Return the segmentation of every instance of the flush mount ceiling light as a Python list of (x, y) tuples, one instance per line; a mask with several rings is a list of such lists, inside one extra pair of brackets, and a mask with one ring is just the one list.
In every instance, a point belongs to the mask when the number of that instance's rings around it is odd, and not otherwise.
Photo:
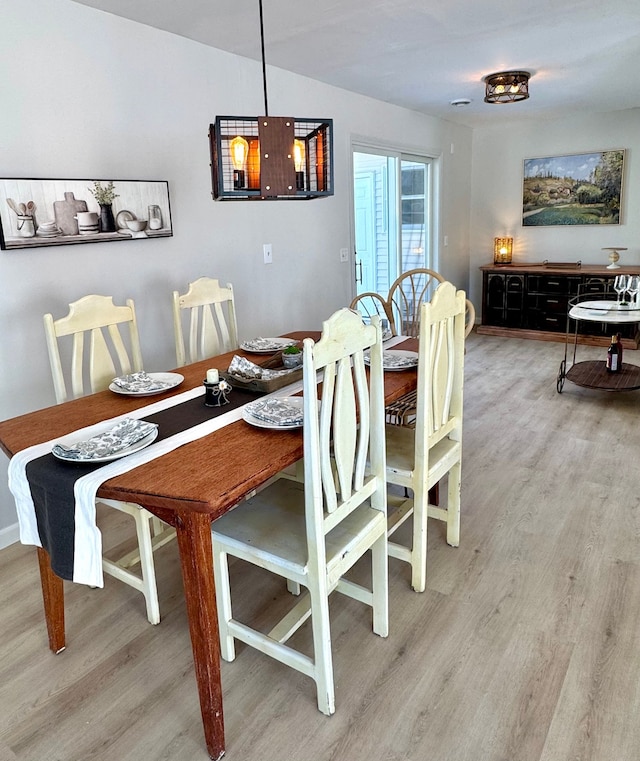
[(508, 71), (487, 75), (484, 79), (486, 86), (486, 92), (484, 101), (488, 103), (511, 103), (529, 98), (528, 83), (529, 83), (530, 73), (526, 71)]
[(333, 195), (333, 182), (332, 119), (269, 117), (268, 110), (262, 1), (259, 0), (261, 49), (264, 99), (264, 116), (217, 116), (209, 131), (213, 195), (214, 200), (259, 200), (310, 199)]

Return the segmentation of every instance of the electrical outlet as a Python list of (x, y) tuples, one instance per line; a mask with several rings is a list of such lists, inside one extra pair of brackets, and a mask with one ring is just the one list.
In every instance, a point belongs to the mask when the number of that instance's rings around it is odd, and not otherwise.
[(341, 248), (340, 251), (340, 261), (343, 262), (348, 262), (349, 260), (349, 252), (348, 248)]
[(271, 264), (273, 260), (272, 257), (272, 244), (263, 244), (263, 248), (264, 264)]

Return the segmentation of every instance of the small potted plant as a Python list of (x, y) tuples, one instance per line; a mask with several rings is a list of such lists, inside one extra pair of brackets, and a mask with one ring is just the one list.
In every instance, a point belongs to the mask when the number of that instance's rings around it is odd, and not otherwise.
[(303, 358), (302, 352), (298, 346), (292, 345), (294, 346), (289, 346), (283, 349), (282, 356), (283, 365), (287, 368), (294, 368), (298, 367), (302, 364)]
[(101, 232), (115, 232), (116, 229), (112, 206), (113, 201), (120, 195), (115, 192), (113, 181), (110, 181), (103, 187), (99, 181), (94, 181), (93, 188), (88, 188), (96, 200), (100, 207), (100, 228)]

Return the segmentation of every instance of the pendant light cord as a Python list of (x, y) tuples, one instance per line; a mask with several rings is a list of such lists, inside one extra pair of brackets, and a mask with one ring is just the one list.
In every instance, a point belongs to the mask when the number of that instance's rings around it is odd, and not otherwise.
[(266, 69), (265, 56), (264, 39), (263, 16), (263, 9), (262, 0), (259, 0), (260, 22), (261, 50), (263, 78), (264, 101), (265, 109), (265, 116), (268, 116), (268, 106), (267, 90)]

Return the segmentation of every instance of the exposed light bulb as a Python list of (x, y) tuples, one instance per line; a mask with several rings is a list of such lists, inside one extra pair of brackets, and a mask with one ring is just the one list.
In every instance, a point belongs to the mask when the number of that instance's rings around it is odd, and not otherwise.
[(231, 140), (230, 145), (231, 158), (233, 165), (236, 170), (243, 170), (249, 148), (248, 143), (242, 136), (237, 136)]
[(305, 149), (305, 142), (299, 139), (294, 139), (293, 154), (296, 176), (296, 190), (304, 190)]
[(294, 148), (293, 152), (294, 158), (295, 169), (298, 173), (304, 170), (305, 152), (305, 146), (303, 141), (295, 138), (294, 143)]
[(244, 167), (248, 155), (249, 147), (247, 140), (240, 136), (237, 136), (231, 140), (229, 145), (231, 160), (234, 167), (233, 179), (234, 189), (243, 189), (245, 186), (245, 176)]

